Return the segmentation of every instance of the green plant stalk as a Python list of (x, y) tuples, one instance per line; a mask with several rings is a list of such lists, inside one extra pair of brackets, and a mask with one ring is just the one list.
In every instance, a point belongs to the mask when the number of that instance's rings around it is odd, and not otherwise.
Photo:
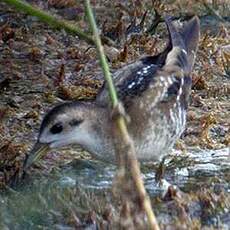
[(61, 20), (56, 17), (51, 16), (51, 15), (46, 12), (31, 5), (25, 2), (18, 0), (1, 0), (4, 2), (27, 14), (31, 15), (36, 17), (42, 21), (57, 29), (63, 29), (67, 32), (75, 35), (91, 44), (94, 44), (94, 41), (92, 37), (85, 33), (74, 25), (71, 24), (64, 20)]
[[(121, 137), (122, 135), (123, 145), (126, 147), (129, 164), (131, 168), (131, 174), (137, 190), (137, 192), (141, 200), (148, 219), (150, 229), (159, 230), (159, 227), (156, 218), (152, 209), (150, 199), (146, 192), (143, 182), (141, 178), (141, 174), (139, 164), (136, 157), (134, 145), (133, 141), (130, 137), (127, 128), (124, 116), (119, 116), (117, 119), (117, 125), (120, 131)], [(100, 60), (101, 65), (104, 75), (106, 81), (108, 85), (108, 88), (113, 107), (118, 107), (118, 99), (115, 87), (113, 83), (111, 75), (104, 51), (98, 31), (89, 0), (85, 0), (85, 9), (87, 16), (95, 41), (96, 46)]]
[(104, 75), (106, 81), (108, 85), (108, 88), (111, 99), (112, 105), (115, 107), (118, 103), (118, 98), (116, 94), (116, 90), (114, 86), (109, 68), (106, 57), (104, 53), (104, 49), (102, 45), (100, 37), (98, 32), (96, 23), (94, 19), (93, 13), (91, 8), (90, 5), (89, 1), (85, 1), (85, 5), (87, 17), (89, 21), (90, 26), (95, 40), (94, 41), (98, 51), (99, 55), (100, 62)]

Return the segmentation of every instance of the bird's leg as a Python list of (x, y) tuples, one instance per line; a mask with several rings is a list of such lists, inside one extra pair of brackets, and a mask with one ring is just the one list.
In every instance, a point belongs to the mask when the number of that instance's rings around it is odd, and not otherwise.
[(157, 184), (161, 184), (162, 179), (164, 178), (165, 170), (165, 163), (164, 165), (166, 157), (163, 157), (156, 171), (155, 178), (155, 180)]
[(170, 183), (165, 179), (164, 180), (165, 168), (166, 170), (165, 163), (166, 157), (163, 157), (157, 169), (155, 176), (155, 180), (157, 184), (160, 188), (162, 191), (161, 195), (164, 200), (171, 200), (177, 197), (181, 198), (182, 193), (178, 187)]
[(165, 171), (165, 161), (166, 157), (163, 157), (156, 171), (155, 177), (155, 181), (156, 183), (162, 191), (161, 194), (162, 198), (164, 198), (168, 192), (169, 189), (171, 185), (168, 181), (164, 179)]

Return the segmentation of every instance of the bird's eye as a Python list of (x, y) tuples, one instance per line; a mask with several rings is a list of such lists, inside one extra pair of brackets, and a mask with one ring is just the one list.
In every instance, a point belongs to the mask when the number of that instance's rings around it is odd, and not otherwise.
[(61, 123), (57, 123), (50, 128), (50, 132), (53, 134), (57, 134), (62, 132), (63, 128), (62, 124)]

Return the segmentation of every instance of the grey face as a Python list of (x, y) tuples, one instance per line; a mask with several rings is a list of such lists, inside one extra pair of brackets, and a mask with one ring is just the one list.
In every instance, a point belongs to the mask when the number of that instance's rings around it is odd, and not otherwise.
[(82, 117), (76, 117), (77, 115), (75, 112), (71, 113), (70, 111), (67, 113), (61, 113), (57, 114), (52, 118), (48, 124), (44, 118), (44, 120), (42, 124), (38, 140), (41, 143), (47, 143), (49, 144), (51, 148), (58, 147), (59, 147), (77, 142), (77, 137), (79, 132), (80, 134), (82, 130), (82, 126), (85, 126), (84, 121)]
[(93, 110), (90, 104), (80, 103), (75, 102), (73, 103), (67, 103), (54, 107), (44, 118), (41, 125), (39, 134), (37, 142), (34, 147), (27, 160), (26, 167), (28, 167), (34, 161), (39, 158), (43, 155), (51, 148), (57, 148), (65, 146), (72, 144), (78, 144), (86, 148), (97, 145), (95, 137), (95, 132), (93, 132), (92, 127), (95, 127), (95, 122), (97, 122), (95, 118), (95, 114), (97, 110)]
[(47, 143), (51, 148), (55, 148), (65, 146), (71, 144), (80, 144), (78, 145), (86, 144), (91, 138), (93, 124), (95, 121), (94, 115), (92, 107), (88, 104), (78, 103), (68, 103), (57, 106), (50, 111), (45, 117), (41, 125), (40, 131), (38, 139), (38, 142), (43, 143)]

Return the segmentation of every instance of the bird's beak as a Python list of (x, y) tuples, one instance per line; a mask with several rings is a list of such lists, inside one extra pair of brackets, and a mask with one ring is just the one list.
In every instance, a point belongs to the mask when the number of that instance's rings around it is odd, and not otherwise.
[(31, 151), (27, 156), (24, 163), (23, 169), (25, 170), (32, 165), (33, 162), (35, 162), (43, 156), (48, 152), (50, 148), (48, 143), (44, 143), (36, 142), (36, 143)]

